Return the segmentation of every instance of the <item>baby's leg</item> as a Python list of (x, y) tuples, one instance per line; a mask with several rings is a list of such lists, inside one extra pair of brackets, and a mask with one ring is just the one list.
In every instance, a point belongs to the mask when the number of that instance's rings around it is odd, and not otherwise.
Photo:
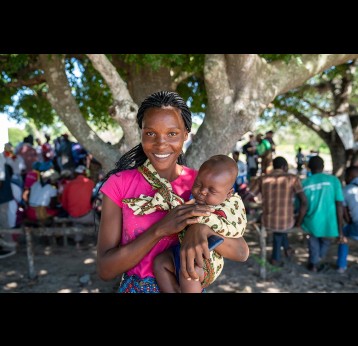
[(178, 283), (176, 279), (174, 261), (173, 254), (171, 248), (158, 255), (154, 260), (153, 269), (155, 277), (161, 292), (164, 293), (180, 293), (180, 288)]
[(201, 268), (195, 265), (194, 268), (199, 277), (199, 281), (189, 280), (185, 279), (181, 272), (180, 270), (180, 272), (179, 279), (181, 291), (183, 293), (201, 293), (202, 291), (202, 287), (201, 282), (203, 281), (204, 277), (204, 272), (203, 268)]

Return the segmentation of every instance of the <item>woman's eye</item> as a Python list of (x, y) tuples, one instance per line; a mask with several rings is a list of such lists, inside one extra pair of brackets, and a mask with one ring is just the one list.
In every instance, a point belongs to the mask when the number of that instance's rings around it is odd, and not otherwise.
[(169, 136), (172, 137), (176, 136), (176, 133), (175, 132), (171, 132), (170, 131)]
[(152, 132), (147, 132), (146, 135), (148, 136), (152, 136), (150, 137), (154, 136), (154, 133)]

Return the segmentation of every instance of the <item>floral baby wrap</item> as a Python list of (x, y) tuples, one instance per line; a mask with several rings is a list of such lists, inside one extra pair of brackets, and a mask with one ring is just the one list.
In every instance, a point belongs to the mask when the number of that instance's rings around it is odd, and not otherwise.
[[(137, 198), (131, 198), (123, 199), (123, 203), (125, 203), (133, 210), (135, 215), (143, 215), (152, 213), (158, 211), (170, 210), (184, 203), (184, 200), (173, 192), (171, 185), (167, 179), (161, 178), (152, 165), (148, 159), (143, 165), (137, 168), (156, 191), (153, 197), (142, 195)], [(246, 212), (240, 196), (235, 194), (221, 204), (213, 207), (216, 211), (209, 216), (199, 217), (199, 223), (207, 224), (210, 228), (220, 235), (231, 238), (238, 238), (242, 236), (246, 228), (247, 221), (246, 216)], [(223, 257), (215, 251), (210, 251), (210, 259), (204, 260), (204, 281), (201, 283), (204, 288), (213, 282), (221, 273), (224, 264)], [(185, 233), (185, 229), (179, 233), (179, 241), (181, 242)]]

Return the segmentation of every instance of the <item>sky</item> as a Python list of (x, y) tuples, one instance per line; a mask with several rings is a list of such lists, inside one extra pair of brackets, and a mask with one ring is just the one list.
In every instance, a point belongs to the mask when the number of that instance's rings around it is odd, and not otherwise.
[(5, 143), (7, 143), (9, 141), (8, 134), (8, 128), (11, 127), (17, 127), (22, 129), (24, 128), (24, 124), (18, 124), (13, 120), (9, 120), (7, 114), (5, 113), (0, 113), (0, 151), (2, 151), (2, 149)]

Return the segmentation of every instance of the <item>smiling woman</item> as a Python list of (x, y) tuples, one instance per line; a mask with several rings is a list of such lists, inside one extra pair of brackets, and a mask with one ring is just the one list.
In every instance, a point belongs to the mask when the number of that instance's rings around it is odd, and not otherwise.
[[(176, 196), (180, 196), (184, 201), (188, 201), (193, 183), (197, 174), (195, 170), (185, 166), (182, 147), (191, 129), (191, 114), (184, 100), (175, 92), (161, 91), (151, 95), (143, 101), (138, 111), (137, 122), (141, 131), (141, 143), (122, 156), (116, 164), (116, 168), (108, 173), (101, 190), (104, 194), (100, 229), (98, 237), (97, 259), (99, 276), (106, 281), (124, 275), (118, 292), (135, 293), (160, 292), (153, 271), (153, 262), (155, 257), (170, 247), (178, 243), (178, 233), (187, 226), (190, 226), (183, 240), (181, 252), (183, 276), (187, 279), (199, 279), (194, 268), (194, 261), (202, 266), (203, 256), (208, 257), (207, 237), (213, 234), (209, 226), (201, 225), (200, 230), (194, 229), (200, 216), (207, 216), (214, 211), (210, 206), (189, 203), (181, 204), (174, 203)], [(138, 215), (125, 203), (126, 199), (150, 197), (147, 208), (156, 208), (153, 213), (146, 215)], [(242, 258), (247, 257), (248, 249), (245, 241), (241, 240), (237, 242), (228, 242), (227, 247), (222, 245), (223, 256), (226, 250), (229, 258), (234, 257), (239, 253)], [(168, 209), (164, 209), (158, 204), (154, 203), (158, 200), (167, 201)]]

